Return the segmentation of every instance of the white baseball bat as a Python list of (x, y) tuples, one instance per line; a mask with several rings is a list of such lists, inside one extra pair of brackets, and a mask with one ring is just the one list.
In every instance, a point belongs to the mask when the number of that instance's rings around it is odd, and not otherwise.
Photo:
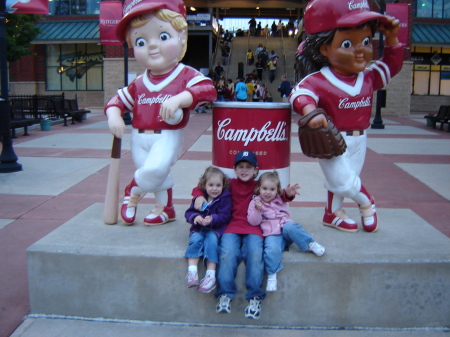
[(112, 148), (111, 153), (111, 159), (108, 177), (107, 184), (104, 207), (103, 219), (104, 223), (109, 225), (116, 224), (118, 220), (118, 213), (119, 191), (119, 180), (121, 149), (121, 139), (114, 136)]

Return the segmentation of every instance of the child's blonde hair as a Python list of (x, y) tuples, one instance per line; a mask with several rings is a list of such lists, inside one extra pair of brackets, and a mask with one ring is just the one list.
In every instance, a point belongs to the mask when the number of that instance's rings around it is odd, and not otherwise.
[(280, 195), (284, 192), (281, 186), (281, 182), (278, 174), (275, 170), (271, 172), (266, 172), (261, 175), (258, 180), (255, 189), (255, 195), (260, 195), (260, 188), (264, 180), (270, 180), (277, 184), (277, 194)]
[[(178, 58), (180, 62), (185, 55), (187, 48), (187, 40), (188, 36), (187, 27), (187, 23), (184, 17), (178, 13), (167, 9), (157, 9), (152, 13), (159, 19), (168, 22), (170, 22), (175, 29), (182, 32), (184, 35), (184, 42), (182, 50)], [(125, 34), (127, 43), (129, 48), (132, 48), (132, 46), (129, 34), (129, 30), (132, 28), (136, 28), (145, 25), (148, 21), (148, 19), (144, 19), (144, 15), (139, 15), (132, 19), (129, 24), (126, 30)]]
[(229, 184), (228, 177), (223, 171), (218, 168), (211, 166), (207, 168), (206, 168), (204, 172), (201, 176), (198, 183), (198, 188), (203, 191), (207, 190), (206, 189), (206, 184), (208, 180), (209, 179), (214, 175), (218, 175), (221, 177), (223, 185), (223, 189), (227, 188)]

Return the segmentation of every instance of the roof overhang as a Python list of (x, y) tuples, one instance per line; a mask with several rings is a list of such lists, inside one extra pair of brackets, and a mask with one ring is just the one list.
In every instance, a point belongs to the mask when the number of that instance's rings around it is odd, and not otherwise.
[(89, 43), (100, 43), (99, 23), (98, 20), (84, 20), (82, 21), (39, 21), (36, 26), (40, 29), (40, 32), (36, 39), (31, 42), (34, 44), (54, 44)]

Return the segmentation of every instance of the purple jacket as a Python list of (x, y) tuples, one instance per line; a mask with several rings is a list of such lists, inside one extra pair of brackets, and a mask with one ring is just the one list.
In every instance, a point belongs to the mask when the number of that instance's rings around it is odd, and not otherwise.
[[(185, 215), (186, 221), (192, 225), (190, 229), (190, 235), (195, 232), (200, 232), (204, 226), (193, 223), (196, 216), (200, 215), (204, 217), (208, 216), (208, 215), (212, 217), (212, 221), (210, 227), (220, 238), (223, 233), (231, 218), (231, 209), (232, 205), (231, 196), (229, 189), (225, 189), (222, 193), (211, 202), (208, 207), (205, 211), (200, 211), (194, 208), (195, 197), (193, 200), (189, 208), (186, 210)], [(206, 191), (203, 196), (207, 199)]]

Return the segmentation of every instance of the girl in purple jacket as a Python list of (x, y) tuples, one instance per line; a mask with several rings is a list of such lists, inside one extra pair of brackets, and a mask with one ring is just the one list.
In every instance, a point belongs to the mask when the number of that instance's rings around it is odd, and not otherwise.
[[(208, 167), (199, 180), (198, 187), (204, 194), (206, 201), (199, 212), (194, 206), (195, 198), (185, 213), (186, 220), (191, 224), (190, 231), (189, 245), (184, 256), (188, 261), (188, 273), (186, 277), (187, 281), (188, 287), (198, 287), (199, 292), (209, 293), (216, 288), (216, 280), (215, 273), (218, 260), (218, 246), (220, 238), (230, 220), (232, 203), (228, 186), (228, 178), (220, 169), (213, 167)], [(199, 283), (198, 274), (198, 265), (199, 261), (202, 256), (207, 269), (205, 277)]]
[(248, 215), (248, 222), (254, 226), (261, 226), (264, 238), (264, 258), (265, 268), (268, 275), (268, 279), (266, 289), (267, 292), (272, 292), (277, 290), (277, 282), (276, 273), (281, 270), (283, 266), (281, 261), (282, 253), (286, 247), (295, 242), (301, 251), (312, 251), (316, 256), (321, 256), (325, 253), (325, 248), (313, 240), (311, 235), (306, 232), (300, 224), (293, 221), (290, 216), (288, 204), (281, 199), (282, 189), (278, 173), (274, 171), (272, 172), (267, 172), (261, 175), (256, 185), (255, 196), (249, 204)]

